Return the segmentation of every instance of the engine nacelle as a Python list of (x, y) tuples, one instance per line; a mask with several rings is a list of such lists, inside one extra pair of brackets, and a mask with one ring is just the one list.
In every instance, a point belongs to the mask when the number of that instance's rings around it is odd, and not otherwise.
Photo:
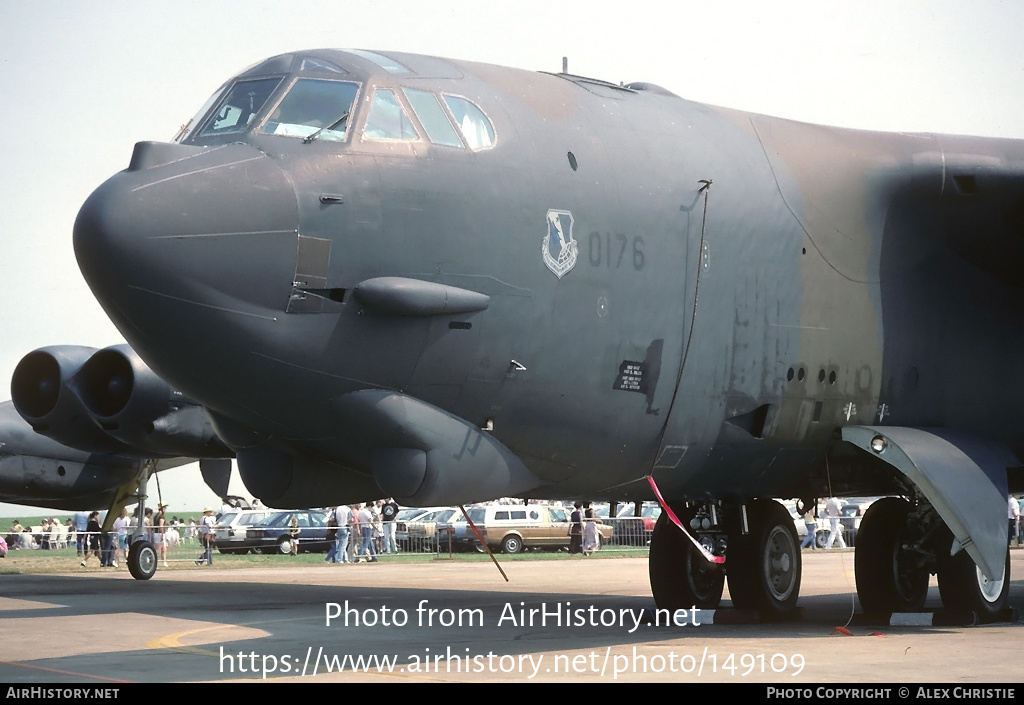
[(204, 409), (174, 390), (154, 373), (128, 345), (118, 345), (99, 350), (78, 346), (57, 346), (39, 349), (25, 356), (17, 367), (12, 380), (12, 395), (16, 409), (36, 432), (70, 447), (93, 453), (114, 453), (144, 458), (194, 457), (229, 457), (233, 454), (217, 437)]
[(106, 348), (93, 354), (70, 380), (69, 386), (99, 427), (109, 435), (147, 456), (228, 457), (231, 453), (217, 438), (204, 409), (174, 390), (151, 370), (128, 345), (119, 345)]
[(68, 446), (93, 453), (117, 453), (126, 449), (125, 444), (103, 431), (91, 417), (80, 400), (68, 386), (71, 379), (94, 353), (95, 349), (82, 346), (53, 346), (35, 350), (24, 357), (17, 366), (12, 379), (12, 399), (19, 414), (38, 433)]

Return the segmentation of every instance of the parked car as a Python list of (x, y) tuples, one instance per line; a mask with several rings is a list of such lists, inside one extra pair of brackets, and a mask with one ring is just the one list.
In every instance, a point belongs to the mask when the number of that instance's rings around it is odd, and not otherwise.
[[(500, 550), (508, 554), (514, 554), (528, 548), (562, 549), (568, 547), (570, 523), (565, 508), (540, 505), (488, 505), (470, 508), (467, 515), (480, 532), (488, 546), (493, 550)], [(613, 528), (605, 523), (599, 526), (599, 536), (604, 544), (612, 538)], [(463, 541), (470, 545), (476, 544), (476, 536), (470, 531), (463, 533)]]
[(628, 503), (621, 506), (614, 521), (614, 538), (616, 543), (620, 545), (637, 546), (646, 546), (650, 541), (656, 523), (662, 512), (660, 505), (655, 502), (644, 502), (641, 508), (641, 515), (638, 517), (634, 515), (634, 503)]
[(396, 518), (396, 542), (400, 550), (409, 550), (409, 530), (408, 526), (410, 522), (417, 521), (428, 514), (444, 508), (442, 507), (426, 507), (424, 508), (409, 508), (400, 510)]
[(447, 549), (447, 528), (456, 517), (461, 516), (461, 511), (457, 508), (443, 508), (425, 514), (413, 521), (407, 523), (407, 540), (410, 550), (423, 550), (434, 551), (438, 549), (438, 543), (441, 538), (440, 529), (443, 525), (445, 535), (443, 539)]
[(251, 549), (246, 544), (246, 532), (249, 527), (265, 520), (270, 512), (264, 509), (259, 510), (243, 509), (223, 514), (214, 527), (215, 545), (220, 553), (248, 553)]
[(325, 512), (309, 510), (288, 510), (274, 512), (263, 521), (246, 529), (245, 547), (260, 553), (290, 553), (291, 521), (293, 516), (297, 518), (299, 530), (299, 552), (326, 552), (330, 545), (327, 536), (327, 516)]

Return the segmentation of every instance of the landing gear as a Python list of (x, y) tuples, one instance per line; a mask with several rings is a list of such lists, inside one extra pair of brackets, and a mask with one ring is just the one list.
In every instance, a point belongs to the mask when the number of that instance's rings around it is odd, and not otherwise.
[(921, 610), (927, 596), (929, 573), (925, 555), (912, 547), (907, 518), (911, 508), (910, 502), (897, 497), (887, 497), (874, 502), (864, 515), (858, 535), (855, 557), (855, 570), (857, 590), (862, 608), (869, 613), (915, 612)]
[(135, 540), (130, 545), (127, 562), (130, 574), (137, 580), (147, 580), (153, 577), (157, 569), (157, 556), (153, 544), (145, 540)]
[(718, 607), (724, 588), (724, 573), (721, 565), (709, 562), (701, 555), (679, 528), (671, 524), (666, 513), (662, 513), (658, 519), (652, 535), (649, 556), (649, 575), (653, 595), (658, 608), (672, 611), (693, 608), (713, 609)]
[(1010, 572), (1010, 556), (1007, 550), (1003, 573), (997, 580), (988, 580), (965, 550), (960, 551), (955, 555), (949, 557), (947, 549), (938, 558), (938, 579), (940, 596), (946, 610), (959, 612), (968, 611), (974, 612), (982, 623), (998, 620), (1007, 607)]
[(736, 608), (755, 610), (774, 617), (784, 617), (794, 610), (799, 593), (801, 574), (801, 553), (794, 523), (786, 508), (772, 500), (756, 500), (747, 505), (748, 534), (743, 534), (738, 526), (730, 533), (726, 563), (730, 595)]

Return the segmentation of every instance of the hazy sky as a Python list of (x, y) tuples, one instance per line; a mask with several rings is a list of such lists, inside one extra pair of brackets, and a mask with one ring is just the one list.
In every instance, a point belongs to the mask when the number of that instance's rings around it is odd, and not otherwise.
[[(454, 57), (547, 71), (560, 71), (562, 56), (569, 56), (569, 72), (617, 81), (655, 82), (686, 98), (802, 120), (866, 129), (941, 132), (1024, 138), (1024, 41), (1024, 2), (918, 0), (837, 2), (692, 2), (518, 1), (402, 2), (391, 0), (160, 2), (78, 2), (0, 2), (0, 287), (5, 305), (0, 316), (0, 377), (5, 387), (20, 357), (39, 346), (59, 344), (109, 345), (123, 341), (94, 300), (78, 270), (71, 246), (72, 226), (80, 204), (101, 181), (127, 166), (135, 141), (170, 139), (220, 84), (257, 60), (292, 50), (325, 47), (394, 50)], [(198, 509), (212, 498), (195, 472), (173, 471), (161, 475), (163, 495), (181, 508)]]

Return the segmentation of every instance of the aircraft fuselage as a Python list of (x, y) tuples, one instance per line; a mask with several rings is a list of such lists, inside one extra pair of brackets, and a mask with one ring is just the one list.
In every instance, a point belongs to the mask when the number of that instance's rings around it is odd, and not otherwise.
[[(841, 426), (877, 424), (966, 427), (1000, 439), (1021, 455), (1024, 375), (1012, 360), (1024, 345), (1024, 300), (996, 249), (1016, 237), (1020, 222), (1000, 217), (1017, 207), (1017, 189), (985, 179), (1024, 159), (1024, 144), (1009, 141), (869, 133), (808, 125), (692, 103), (659, 89), (398, 54), (401, 71), (354, 53), (324, 51), (275, 57), (229, 83), (178, 144), (139, 143), (131, 167), (103, 184), (83, 207), (75, 231), (76, 251), (86, 278), (114, 323), (159, 376), (209, 409), (220, 437), (238, 453), (243, 478), (284, 468), (313, 480), (263, 484), (279, 506), (353, 501), (379, 495), (380, 464), (406, 463), (405, 457), (375, 455), (381, 448), (408, 447), (428, 455), (400, 472), (415, 474), (434, 450), (449, 458), (464, 424), (467, 454), (492, 437), (507, 468), (495, 485), (466, 483), (478, 471), (468, 465), (451, 500), (488, 499), (495, 486), (533, 496), (647, 497), (649, 473), (671, 498), (776, 496), (810, 491)], [(299, 132), (282, 127), (301, 87), (314, 91), (348, 82), (351, 106), (323, 110), (344, 122), (306, 119)], [(413, 412), (381, 409), (386, 400), (425, 404)], [(996, 212), (983, 237), (974, 232), (975, 215)], [(238, 97), (247, 83), (251, 116)]]

